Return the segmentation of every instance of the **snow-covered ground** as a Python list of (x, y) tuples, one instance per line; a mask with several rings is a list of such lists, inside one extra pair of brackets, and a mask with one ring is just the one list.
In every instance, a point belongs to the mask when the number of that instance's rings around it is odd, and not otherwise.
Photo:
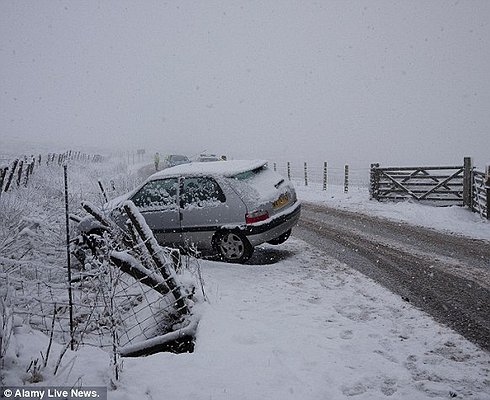
[[(120, 379), (112, 388), (110, 355), (97, 348), (82, 348), (75, 352), (68, 351), (55, 377), (52, 372), (62, 346), (54, 345), (48, 366), (40, 372), (43, 376), (38, 386), (59, 385), (110, 386), (109, 399), (305, 399), (446, 399), (452, 397), (466, 399), (490, 399), (490, 355), (369, 279), (294, 237), (277, 247), (266, 245), (256, 250), (255, 265), (236, 265), (200, 260), (207, 302), (198, 305), (195, 311), (200, 317), (195, 352), (190, 354), (161, 353), (142, 358), (124, 359)], [(302, 200), (323, 203), (481, 238), (490, 239), (490, 225), (464, 209), (438, 209), (411, 203), (385, 204), (369, 201), (366, 192), (353, 189), (346, 195), (331, 187), (326, 193), (314, 187), (297, 187)], [(48, 347), (49, 338), (25, 325), (15, 328), (5, 361), (4, 381), (5, 385), (23, 385), (32, 374), (25, 372), (30, 362)], [(99, 165), (97, 178), (108, 179)], [(83, 186), (74, 182), (77, 192)]]
[[(210, 300), (203, 308), (195, 354), (177, 355), (161, 354), (145, 359), (126, 360), (121, 385), (125, 389), (113, 397), (122, 399), (139, 398), (145, 393), (151, 398), (159, 398), (159, 394), (181, 399), (341, 399), (353, 396), (364, 399), (378, 399), (387, 397), (407, 399), (448, 398), (453, 392), (462, 398), (490, 398), (488, 383), (489, 355), (446, 328), (440, 326), (424, 314), (370, 280), (299, 241), (293, 240), (276, 251), (285, 259), (274, 264), (243, 266), (206, 262), (203, 266), (207, 295)], [(141, 384), (136, 387), (131, 383), (136, 380)]]

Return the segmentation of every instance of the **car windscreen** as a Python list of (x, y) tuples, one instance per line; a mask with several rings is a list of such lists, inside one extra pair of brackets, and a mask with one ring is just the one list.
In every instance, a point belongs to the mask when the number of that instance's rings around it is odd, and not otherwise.
[(188, 158), (185, 156), (177, 155), (173, 155), (169, 158), (173, 161), (188, 161)]

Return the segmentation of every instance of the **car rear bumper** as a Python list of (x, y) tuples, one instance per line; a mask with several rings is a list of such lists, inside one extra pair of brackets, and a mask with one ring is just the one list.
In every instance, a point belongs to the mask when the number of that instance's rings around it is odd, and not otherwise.
[(291, 208), (293, 210), (289, 210), (277, 216), (270, 221), (265, 221), (262, 223), (247, 225), (243, 231), (252, 246), (256, 246), (276, 238), (294, 227), (297, 223), (299, 219), (301, 211), (301, 205), (299, 202)]

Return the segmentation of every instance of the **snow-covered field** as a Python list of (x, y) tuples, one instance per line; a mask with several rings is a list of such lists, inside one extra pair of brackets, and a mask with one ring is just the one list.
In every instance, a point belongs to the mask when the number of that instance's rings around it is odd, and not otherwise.
[[(124, 359), (120, 379), (113, 386), (110, 355), (99, 348), (87, 347), (66, 354), (56, 375), (53, 370), (62, 346), (55, 344), (47, 367), (40, 371), (42, 377), (37, 385), (83, 386), (110, 386), (108, 399), (349, 399), (431, 399), (435, 398), (490, 399), (490, 355), (369, 279), (294, 237), (281, 246), (261, 246), (248, 266), (200, 260), (207, 302), (198, 305), (195, 310), (200, 316), (195, 352), (190, 354), (161, 353), (143, 358)], [(352, 189), (347, 196), (334, 188), (326, 192), (311, 186), (307, 188), (298, 186), (299, 198), (418, 224), (480, 238), (490, 239), (490, 224), (465, 210), (455, 208), (437, 209), (412, 203), (384, 204), (369, 201), (366, 191)], [(18, 321), (4, 359), (3, 384), (7, 385), (26, 385), (32, 374), (26, 372), (29, 363), (48, 347), (49, 337)], [(71, 176), (77, 202), (88, 186), (93, 193), (98, 178), (107, 182), (112, 179), (126, 187), (137, 180), (126, 177), (124, 168), (115, 162), (81, 169)], [(39, 218), (46, 218), (37, 205), (32, 207), (26, 198), (23, 204)]]

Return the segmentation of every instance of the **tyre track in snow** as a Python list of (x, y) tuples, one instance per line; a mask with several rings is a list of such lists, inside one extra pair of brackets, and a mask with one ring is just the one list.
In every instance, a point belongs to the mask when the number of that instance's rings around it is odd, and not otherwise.
[(490, 245), (488, 241), (472, 239), (447, 234), (403, 223), (303, 202), (301, 219), (294, 231), (295, 236), (321, 249), (327, 253), (376, 281), (429, 314), (438, 321), (450, 327), (486, 350), (490, 350)]

